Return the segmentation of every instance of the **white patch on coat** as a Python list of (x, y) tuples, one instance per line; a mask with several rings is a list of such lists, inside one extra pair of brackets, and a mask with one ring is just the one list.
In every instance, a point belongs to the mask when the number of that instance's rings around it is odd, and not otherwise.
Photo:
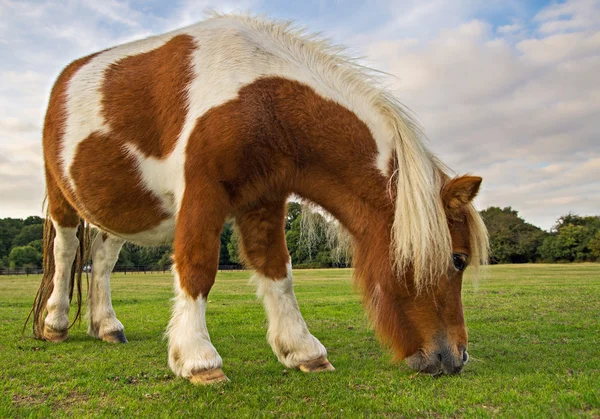
[(257, 283), (257, 296), (263, 300), (269, 323), (267, 338), (278, 360), (287, 367), (294, 368), (304, 362), (327, 356), (326, 348), (310, 333), (299, 309), (293, 289), (293, 285), (291, 264), (288, 264), (288, 272), (286, 277), (282, 279), (269, 278), (257, 273), (251, 279)]
[(79, 241), (77, 237), (77, 228), (66, 227), (62, 227), (53, 221), (56, 234), (54, 241), (55, 270), (53, 278), (53, 291), (47, 303), (47, 309), (48, 313), (44, 324), (54, 331), (66, 331), (69, 325), (68, 312), (70, 307), (69, 292), (69, 285), (71, 274), (72, 265), (76, 255), (79, 245)]
[(112, 305), (110, 283), (110, 276), (118, 258), (120, 250), (124, 242), (121, 239), (108, 235), (104, 241), (103, 234), (99, 233), (95, 239), (92, 248), (92, 273), (89, 287), (88, 302), (88, 313), (89, 321), (88, 334), (92, 336), (100, 338), (112, 333), (125, 330), (122, 323), (117, 319)]
[(171, 157), (175, 155), (175, 152), (163, 160), (153, 157), (144, 155), (137, 147), (132, 144), (126, 144), (125, 147), (129, 155), (135, 159), (137, 164), (137, 168), (144, 183), (145, 189), (157, 197), (161, 202), (163, 211), (171, 215), (175, 215), (177, 208), (174, 193), (177, 189), (178, 181), (178, 177), (182, 171), (179, 165), (182, 163)]
[(206, 325), (206, 299), (200, 295), (195, 300), (180, 288), (179, 277), (174, 266), (175, 278), (175, 294), (173, 312), (166, 334), (169, 342), (169, 365), (172, 371), (178, 376), (189, 378), (196, 372), (215, 369), (222, 367), (222, 359), (212, 344)]

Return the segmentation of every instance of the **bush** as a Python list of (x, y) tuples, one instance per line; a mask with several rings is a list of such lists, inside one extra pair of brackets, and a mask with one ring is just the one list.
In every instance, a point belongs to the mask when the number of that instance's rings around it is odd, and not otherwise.
[(42, 260), (42, 254), (33, 247), (31, 246), (17, 246), (12, 248), (9, 257), (10, 267), (16, 268), (17, 267), (37, 267), (41, 266)]

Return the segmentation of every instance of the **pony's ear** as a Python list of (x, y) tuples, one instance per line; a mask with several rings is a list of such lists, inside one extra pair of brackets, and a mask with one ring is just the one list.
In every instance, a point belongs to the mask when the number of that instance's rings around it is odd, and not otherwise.
[(445, 209), (450, 213), (460, 209), (472, 201), (478, 193), (482, 179), (481, 177), (471, 176), (461, 176), (449, 180), (442, 189), (442, 199)]

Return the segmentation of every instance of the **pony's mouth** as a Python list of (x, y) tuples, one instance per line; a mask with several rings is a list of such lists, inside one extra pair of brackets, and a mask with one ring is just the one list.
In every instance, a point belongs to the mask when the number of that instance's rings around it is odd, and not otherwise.
[(434, 377), (438, 377), (442, 375), (452, 375), (460, 373), (465, 365), (469, 360), (469, 356), (466, 350), (462, 350), (459, 354), (454, 354), (446, 348), (438, 351), (429, 353), (421, 350), (406, 359), (407, 365), (412, 369), (421, 373), (430, 375)]

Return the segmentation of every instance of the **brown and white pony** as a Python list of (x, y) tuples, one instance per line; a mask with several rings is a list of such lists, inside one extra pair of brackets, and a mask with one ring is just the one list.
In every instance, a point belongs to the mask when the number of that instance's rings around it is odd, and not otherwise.
[(425, 148), (418, 129), (399, 103), (377, 83), (372, 72), (340, 54), (340, 49), (282, 23), (235, 15), (216, 15), (204, 22), (176, 31), (108, 49), (73, 62), (60, 74), (51, 94), (44, 127), (43, 140), (50, 224), (46, 232), (46, 270), (34, 307), (34, 330), (36, 337), (58, 342), (68, 338), (68, 317), (76, 259), (83, 260), (82, 220), (100, 229), (91, 249), (93, 264), (88, 300), (89, 334), (108, 342), (126, 342), (123, 325), (115, 316), (110, 297), (110, 275), (124, 240), (148, 246), (174, 241), (175, 304), (168, 330), (169, 364), (174, 373), (199, 384), (225, 380), (221, 358), (210, 340), (205, 321), (206, 301), (217, 272), (222, 224), (229, 217), (235, 217), (247, 266), (252, 267), (269, 321), (268, 340), (281, 364), (304, 371), (332, 370), (324, 347), (307, 329), (293, 292), (291, 263), (283, 233), (287, 199), (292, 193), (319, 205), (333, 215), (353, 237), (355, 276), (364, 294), (364, 303), (382, 341), (393, 348), (397, 360), (406, 358), (411, 368), (430, 373), (459, 373), (467, 359), (467, 338), (461, 302), (462, 273), (467, 264), (478, 265), (487, 259), (487, 238), (484, 225), (472, 204), (482, 178), (468, 176), (449, 178), (443, 165)]

